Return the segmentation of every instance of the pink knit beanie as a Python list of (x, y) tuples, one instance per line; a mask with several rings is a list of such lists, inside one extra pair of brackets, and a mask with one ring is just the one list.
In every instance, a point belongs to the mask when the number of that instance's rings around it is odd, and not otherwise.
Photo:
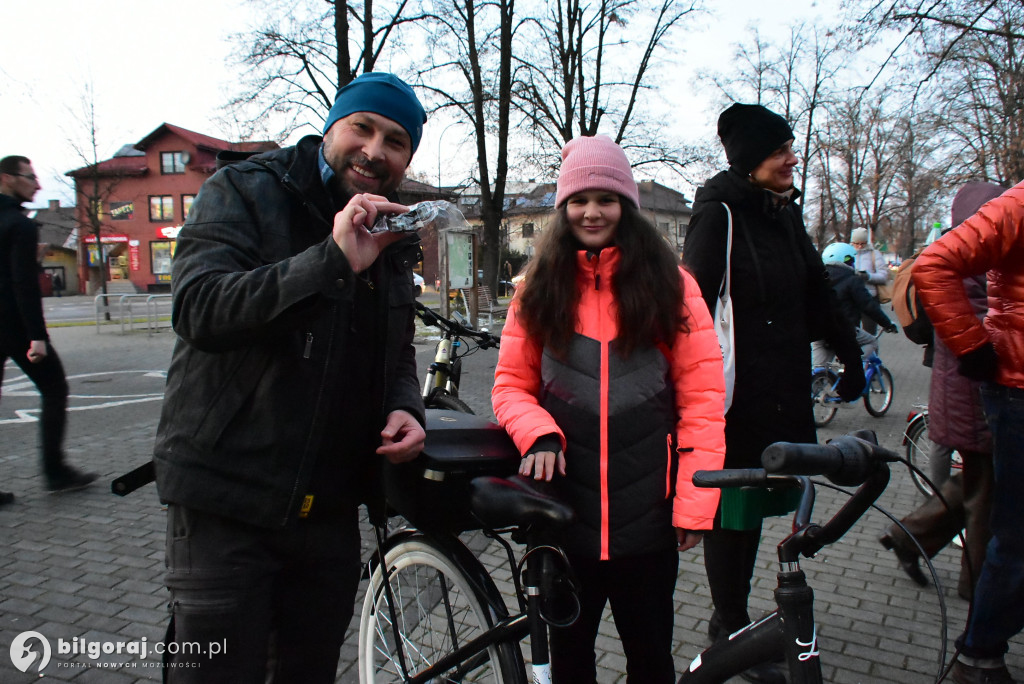
[(588, 190), (603, 190), (617, 193), (631, 201), (635, 207), (639, 208), (639, 196), (638, 187), (633, 177), (629, 162), (622, 148), (604, 134), (592, 137), (579, 137), (568, 142), (562, 149), (562, 163), (557, 183), (556, 207), (560, 207), (574, 194)]

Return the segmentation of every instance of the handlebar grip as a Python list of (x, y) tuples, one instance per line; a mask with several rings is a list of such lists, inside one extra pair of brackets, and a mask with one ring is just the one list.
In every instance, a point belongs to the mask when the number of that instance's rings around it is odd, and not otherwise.
[(824, 445), (777, 442), (766, 448), (762, 455), (762, 463), (767, 472), (794, 475), (823, 475), (835, 484), (843, 486), (854, 486), (862, 484), (875, 472), (880, 464), (897, 459), (892, 453), (878, 446), (873, 433), (862, 431), (854, 434), (838, 437)]
[(767, 474), (765, 468), (750, 468), (746, 469), (698, 470), (692, 475), (692, 481), (695, 486), (705, 488), (723, 488), (753, 486), (764, 486), (767, 481)]

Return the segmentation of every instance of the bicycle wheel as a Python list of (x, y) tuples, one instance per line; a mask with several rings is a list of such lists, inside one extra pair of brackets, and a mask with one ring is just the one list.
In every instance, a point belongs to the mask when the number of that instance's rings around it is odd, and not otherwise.
[[(394, 624), (379, 564), (373, 571), (365, 597), (360, 620), (359, 645), (359, 674), (361, 684), (387, 684), (404, 681), (396, 635), (407, 667), (411, 674), (421, 672), (447, 654), (483, 633), (494, 624), (494, 615), (485, 598), (463, 571), (437, 543), (421, 535), (401, 539), (385, 554), (390, 587), (394, 598)], [(526, 684), (519, 643), (503, 642), (490, 647), (448, 672), (429, 681), (498, 684)], [(490, 589), (497, 594), (492, 582)]]
[(865, 407), (869, 414), (875, 417), (883, 417), (891, 405), (894, 391), (893, 377), (888, 369), (882, 365), (872, 377), (866, 388), (863, 399)]
[(813, 418), (816, 427), (823, 427), (831, 421), (837, 412), (837, 403), (827, 402), (828, 394), (838, 379), (837, 375), (831, 371), (824, 369), (819, 369), (813, 373), (811, 384), (811, 394)]
[(426, 403), (426, 408), (432, 408), (452, 410), (470, 414), (474, 414), (474, 412), (465, 402), (442, 389), (437, 390), (439, 391), (434, 392)]
[[(930, 461), (932, 449), (932, 443), (928, 437), (928, 430), (927, 415), (914, 420), (909, 424), (905, 433), (906, 449), (906, 456), (909, 463), (927, 475), (930, 471)], [(915, 487), (926, 496), (930, 496), (934, 492), (924, 479), (914, 468), (910, 468), (910, 474)]]

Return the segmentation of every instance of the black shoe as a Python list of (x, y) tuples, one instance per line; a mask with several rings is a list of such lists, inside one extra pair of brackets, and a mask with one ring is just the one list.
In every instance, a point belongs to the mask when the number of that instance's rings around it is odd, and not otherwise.
[(786, 684), (786, 678), (781, 667), (773, 663), (763, 663), (752, 667), (741, 673), (740, 675), (744, 680), (758, 684)]
[(66, 492), (75, 491), (84, 488), (94, 482), (99, 476), (95, 473), (85, 473), (66, 465), (59, 476), (48, 478), (46, 488), (50, 493)]
[(902, 569), (910, 578), (913, 581), (920, 586), (927, 586), (928, 583), (926, 578), (919, 566), (919, 554), (916, 548), (910, 548), (901, 542), (896, 540), (900, 537), (893, 537), (886, 533), (879, 540), (883, 547), (894, 552)]
[(13, 493), (0, 491), (0, 506), (10, 504), (14, 502), (15, 498)]
[(950, 673), (952, 681), (958, 684), (1015, 684), (1005, 665), (995, 668), (984, 668), (968, 666), (957, 659)]

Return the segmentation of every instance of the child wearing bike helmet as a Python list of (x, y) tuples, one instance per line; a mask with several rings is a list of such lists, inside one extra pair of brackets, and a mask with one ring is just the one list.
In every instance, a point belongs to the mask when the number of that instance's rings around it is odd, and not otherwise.
[[(838, 242), (829, 245), (821, 255), (837, 298), (840, 312), (855, 327), (857, 342), (861, 347), (864, 359), (879, 350), (876, 337), (858, 326), (860, 322), (865, 316), (879, 324), (885, 332), (897, 332), (896, 326), (882, 310), (878, 300), (868, 290), (863, 279), (855, 269), (857, 250), (852, 245)], [(834, 351), (822, 340), (812, 342), (812, 366), (822, 366), (828, 364), (834, 356)]]
[(520, 474), (547, 481), (576, 511), (577, 521), (566, 536), (565, 550), (581, 583), (581, 615), (573, 626), (551, 630), (551, 669), (556, 684), (586, 684), (596, 681), (595, 642), (604, 605), (609, 602), (626, 658), (627, 683), (670, 684), (675, 681), (672, 640), (678, 553), (693, 548), (712, 525), (719, 498), (718, 490), (695, 488), (690, 478), (696, 469), (720, 469), (724, 459), (724, 385), (721, 355), (708, 309), (693, 278), (678, 266), (676, 257), (653, 225), (639, 213), (639, 193), (624, 151), (608, 137), (598, 136), (573, 139), (563, 149), (554, 213), (514, 299), (503, 332), (492, 397), (495, 414), (523, 455)]

